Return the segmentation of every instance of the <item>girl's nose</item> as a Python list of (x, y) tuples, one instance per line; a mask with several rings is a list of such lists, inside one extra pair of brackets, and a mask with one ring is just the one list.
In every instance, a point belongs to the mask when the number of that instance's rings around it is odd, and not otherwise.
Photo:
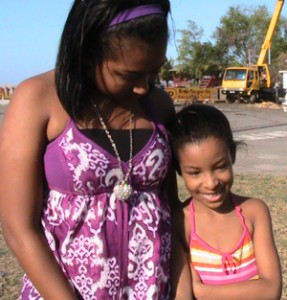
[(206, 174), (205, 179), (205, 187), (209, 189), (210, 190), (211, 190), (217, 187), (217, 186), (219, 182), (216, 176), (215, 175), (210, 173), (211, 174)]

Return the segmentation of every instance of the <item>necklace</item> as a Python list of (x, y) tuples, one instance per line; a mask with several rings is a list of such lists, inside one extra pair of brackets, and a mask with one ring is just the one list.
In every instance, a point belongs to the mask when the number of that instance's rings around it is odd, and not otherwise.
[(133, 145), (132, 124), (132, 115), (130, 112), (129, 121), (129, 129), (130, 149), (129, 162), (128, 171), (125, 173), (123, 169), (122, 162), (118, 150), (114, 141), (96, 105), (96, 103), (94, 106), (99, 120), (105, 132), (105, 133), (109, 140), (116, 155), (121, 171), (121, 178), (119, 182), (117, 182), (113, 189), (115, 196), (119, 199), (123, 201), (127, 200), (131, 195), (132, 193), (132, 186), (128, 183), (128, 179), (131, 173), (132, 169), (132, 163)]

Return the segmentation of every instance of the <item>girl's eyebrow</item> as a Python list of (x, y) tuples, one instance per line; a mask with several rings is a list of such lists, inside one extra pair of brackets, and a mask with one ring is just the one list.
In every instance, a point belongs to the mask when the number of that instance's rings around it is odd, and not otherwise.
[(196, 170), (200, 169), (200, 166), (197, 166), (188, 164), (183, 166), (185, 169), (196, 169)]

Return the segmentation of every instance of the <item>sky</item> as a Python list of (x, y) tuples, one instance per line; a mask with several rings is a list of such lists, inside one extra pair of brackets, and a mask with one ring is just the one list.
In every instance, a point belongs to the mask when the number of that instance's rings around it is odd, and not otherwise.
[[(0, 85), (4, 85), (9, 84), (16, 85), (27, 78), (54, 68), (60, 36), (73, 0), (1, 0), (0, 19), (0, 35), (1, 39), (0, 54)], [(172, 34), (169, 43), (167, 53), (167, 58), (177, 59), (176, 44), (180, 36), (177, 30), (186, 29), (188, 20), (194, 21), (204, 32), (203, 40), (207, 40), (212, 41), (212, 34), (220, 23), (220, 19), (227, 13), (229, 7), (239, 5), (245, 7), (251, 7), (261, 5), (265, 5), (272, 14), (277, 0), (181, 0), (180, 0), (171, 0), (172, 20), (170, 17), (169, 22)], [(287, 16), (287, 6), (285, 3), (281, 15)]]

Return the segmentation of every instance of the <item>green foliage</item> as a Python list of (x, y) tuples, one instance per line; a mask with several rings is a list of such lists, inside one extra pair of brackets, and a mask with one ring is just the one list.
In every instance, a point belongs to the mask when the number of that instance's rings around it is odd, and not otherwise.
[[(217, 75), (228, 66), (233, 65), (238, 65), (255, 64), (258, 58), (273, 12), (269, 13), (265, 5), (253, 6), (245, 7), (239, 5), (229, 8), (225, 16), (222, 17), (213, 34), (213, 44), (209, 41), (205, 42), (201, 41), (203, 34), (203, 29), (197, 26), (195, 22), (189, 20), (187, 24), (187, 29), (183, 30), (179, 30), (181, 37), (179, 40), (179, 55), (180, 71), (188, 74), (190, 78), (200, 79), (204, 75)], [(287, 53), (287, 18), (281, 15), (272, 41), (271, 56), (271, 62), (275, 68), (274, 73), (276, 74), (281, 69), (286, 69), (286, 65), (282, 64), (282, 60), (279, 59), (282, 53)]]
[(163, 66), (161, 67), (159, 75), (160, 79), (164, 80), (168, 82), (170, 80), (172, 80), (172, 72), (171, 74), (170, 70), (173, 69), (173, 65), (174, 63), (172, 59), (167, 59)]
[[(254, 64), (256, 63), (258, 57), (268, 29), (272, 15), (268, 11), (265, 5), (261, 5), (257, 7), (244, 8), (240, 6), (234, 7), (230, 7), (226, 15), (220, 19), (220, 25), (216, 30), (214, 36), (218, 45), (225, 44), (227, 51), (226, 55), (239, 65)], [(271, 57), (272, 59), (276, 59), (281, 51), (286, 47), (283, 42), (285, 37), (282, 33), (282, 29), (286, 20), (281, 16), (280, 21), (277, 26), (273, 39)]]
[(179, 71), (183, 74), (187, 74), (191, 78), (198, 80), (205, 74), (212, 75), (216, 75), (220, 72), (218, 49), (213, 46), (211, 42), (207, 42), (203, 43), (200, 41), (203, 34), (203, 30), (196, 25), (193, 21), (188, 21), (188, 30), (180, 30), (182, 38), (179, 45), (179, 54), (180, 54), (178, 59), (180, 63), (179, 67)]
[(272, 65), (271, 71), (271, 75), (273, 80), (273, 82), (282, 82), (282, 75), (277, 71), (282, 70), (286, 70), (287, 55), (287, 51), (284, 53), (280, 53), (280, 54), (276, 60), (273, 60)]
[(227, 55), (234, 60), (240, 62), (238, 63), (246, 64), (246, 59), (248, 51), (248, 47), (250, 38), (249, 33), (250, 29), (250, 25), (247, 14), (238, 6), (236, 7), (230, 7), (226, 16), (223, 17), (220, 22), (220, 26), (216, 30), (214, 37), (216, 38), (216, 44), (222, 47), (223, 45), (226, 51), (223, 55)]

